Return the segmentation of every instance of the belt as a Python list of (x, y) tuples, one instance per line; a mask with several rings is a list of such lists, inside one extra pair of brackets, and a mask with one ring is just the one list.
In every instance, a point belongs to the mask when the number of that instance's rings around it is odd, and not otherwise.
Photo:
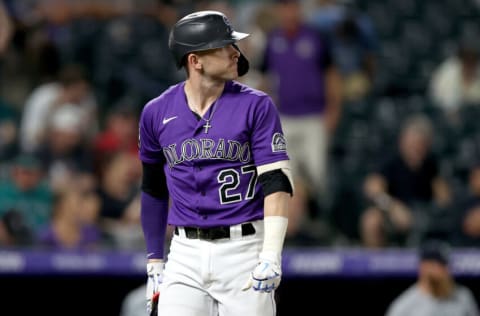
[[(190, 227), (175, 227), (174, 232), (176, 235), (180, 235), (179, 230), (181, 229), (185, 231), (185, 238), (192, 239), (214, 240), (219, 239), (230, 238), (230, 230), (231, 226), (219, 226), (217, 227), (206, 228)], [(241, 235), (246, 236), (255, 234), (256, 230), (252, 223), (245, 223), (241, 225)]]

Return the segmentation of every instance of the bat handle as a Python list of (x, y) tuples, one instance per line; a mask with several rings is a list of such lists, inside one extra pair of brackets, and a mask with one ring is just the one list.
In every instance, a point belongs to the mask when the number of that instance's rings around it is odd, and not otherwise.
[(152, 297), (152, 309), (149, 316), (157, 316), (158, 314), (158, 301), (160, 293), (161, 292), (156, 292)]

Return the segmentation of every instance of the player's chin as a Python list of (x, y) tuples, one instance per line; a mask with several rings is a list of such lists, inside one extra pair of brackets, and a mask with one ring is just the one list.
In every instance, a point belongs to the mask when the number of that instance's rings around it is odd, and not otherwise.
[(228, 81), (237, 79), (239, 76), (238, 77), (238, 73), (235, 69), (235, 71), (231, 71), (227, 73), (224, 73), (221, 77), (224, 81)]
[(229, 67), (221, 72), (220, 72), (216, 74), (212, 74), (212, 77), (214, 77), (218, 79), (218, 80), (227, 81), (234, 80), (238, 78), (238, 72), (236, 64), (235, 67)]

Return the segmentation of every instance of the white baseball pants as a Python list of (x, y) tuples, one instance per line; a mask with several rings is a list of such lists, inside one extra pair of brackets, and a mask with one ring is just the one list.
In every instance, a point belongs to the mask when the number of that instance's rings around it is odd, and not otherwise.
[(191, 239), (186, 238), (184, 231), (180, 229), (180, 234), (173, 237), (164, 273), (164, 281), (161, 286), (158, 312), (158, 316), (274, 316), (276, 312), (274, 293), (263, 293), (251, 290), (241, 291), (258, 262), (258, 256), (263, 243), (263, 221), (253, 222), (256, 231), (255, 235), (241, 236), (241, 229), (240, 225), (231, 226), (230, 239), (209, 240)]

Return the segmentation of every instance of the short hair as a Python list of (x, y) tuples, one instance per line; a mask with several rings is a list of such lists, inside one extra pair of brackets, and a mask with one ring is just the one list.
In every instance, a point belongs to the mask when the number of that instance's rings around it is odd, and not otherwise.
[(431, 121), (426, 115), (420, 114), (416, 114), (406, 119), (403, 124), (402, 129), (402, 133), (407, 132), (405, 131), (411, 130), (415, 131), (423, 135), (429, 139), (431, 139), (433, 136), (434, 129)]
[(58, 77), (58, 81), (64, 86), (69, 86), (76, 83), (82, 82), (86, 82), (88, 81), (88, 77), (86, 69), (82, 66), (77, 64), (71, 64), (63, 67), (59, 72)]

